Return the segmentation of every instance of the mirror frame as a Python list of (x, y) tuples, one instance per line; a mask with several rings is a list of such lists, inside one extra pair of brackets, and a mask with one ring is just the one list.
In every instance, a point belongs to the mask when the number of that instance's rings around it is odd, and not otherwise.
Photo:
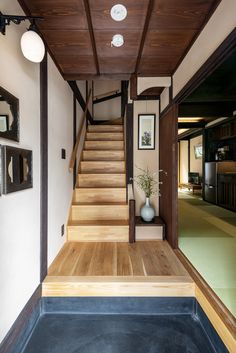
[(7, 91), (2, 87), (0, 85), (0, 94), (9, 105), (12, 113), (13, 119), (13, 121), (10, 127), (11, 129), (7, 131), (3, 132), (0, 131), (0, 138), (3, 138), (19, 142), (19, 99)]

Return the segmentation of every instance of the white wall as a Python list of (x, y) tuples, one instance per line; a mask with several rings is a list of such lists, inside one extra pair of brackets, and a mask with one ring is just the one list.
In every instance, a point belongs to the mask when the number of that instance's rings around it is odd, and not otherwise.
[[(149, 168), (150, 171), (154, 172), (158, 172), (159, 168), (159, 101), (134, 101), (134, 163), (134, 176), (140, 173), (139, 172), (136, 167), (137, 166), (143, 169)], [(155, 146), (155, 150), (138, 150), (138, 114), (142, 114), (146, 114), (148, 113), (152, 114), (156, 114), (156, 127)], [(140, 215), (140, 207), (144, 204), (145, 200), (145, 196), (143, 192), (134, 184), (134, 188), (136, 203), (136, 215)], [(159, 215), (159, 199), (158, 195), (151, 197), (151, 202), (154, 207), (156, 211), (156, 215)]]
[[(33, 152), (33, 188), (0, 197), (0, 341), (3, 339), (18, 315), (32, 294), (35, 290), (39, 283), (39, 273), (40, 267), (39, 263), (40, 253), (40, 208), (39, 195), (40, 191), (39, 168), (40, 162), (39, 139), (40, 126), (39, 91), (39, 65), (31, 63), (23, 58), (20, 49), (20, 39), (28, 24), (24, 23), (18, 26), (13, 24), (6, 29), (6, 36), (0, 35), (0, 46), (1, 50), (0, 61), (0, 85), (19, 99), (20, 113), (20, 143), (16, 143), (0, 138), (0, 144), (15, 146), (32, 150)], [(1, 0), (1, 9), (2, 13), (23, 14), (20, 8), (17, 1)]]
[(195, 157), (194, 146), (203, 144), (202, 143), (202, 136), (197, 136), (199, 137), (192, 138), (190, 141), (190, 172), (198, 172), (201, 177), (202, 175), (202, 158), (196, 159)]
[(179, 142), (179, 169), (180, 167), (179, 174), (179, 183), (188, 183), (188, 141), (187, 141), (184, 140)]
[[(117, 118), (121, 116), (121, 97), (117, 97), (117, 98), (96, 104), (94, 104), (94, 119), (97, 120), (109, 120)], [(119, 81), (105, 80), (107, 81), (98, 80), (94, 82), (94, 96), (103, 94), (112, 91), (117, 90), (121, 91), (121, 82)]]
[[(73, 181), (73, 173), (69, 173), (69, 162), (73, 146), (73, 94), (67, 82), (63, 80), (51, 58), (48, 55), (48, 146), (48, 163), (49, 167), (48, 202), (49, 211), (48, 218), (48, 261), (49, 266), (66, 240), (66, 226), (72, 197)], [(63, 147), (66, 151), (66, 159), (61, 159), (61, 150)], [(63, 237), (61, 235), (61, 226), (65, 224), (65, 233)]]
[(175, 97), (178, 93), (217, 48), (231, 32), (236, 26), (236, 0), (222, 0), (222, 1), (209, 21), (195, 42), (178, 68), (173, 77), (173, 96)]

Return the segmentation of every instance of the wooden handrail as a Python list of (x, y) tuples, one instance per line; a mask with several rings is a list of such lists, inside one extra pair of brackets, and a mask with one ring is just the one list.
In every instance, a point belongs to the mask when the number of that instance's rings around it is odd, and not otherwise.
[(81, 135), (85, 121), (86, 121), (86, 117), (88, 109), (89, 102), (91, 97), (91, 94), (92, 90), (90, 90), (88, 96), (84, 112), (83, 113), (82, 119), (78, 133), (75, 145), (72, 152), (71, 159), (70, 157), (69, 171), (72, 172), (75, 164), (76, 158), (77, 153), (80, 140)]
[(96, 100), (100, 98), (106, 97), (106, 96), (118, 93), (120, 90), (118, 89), (116, 90), (111, 91), (98, 95), (93, 97), (93, 100)]

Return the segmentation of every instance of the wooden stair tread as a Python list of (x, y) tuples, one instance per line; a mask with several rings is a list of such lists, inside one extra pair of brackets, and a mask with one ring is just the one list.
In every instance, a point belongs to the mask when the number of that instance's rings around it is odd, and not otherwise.
[(110, 206), (118, 205), (116, 206), (123, 205), (129, 205), (125, 202), (94, 202), (90, 203), (82, 202), (73, 202), (72, 206), (105, 206), (112, 205)]
[(128, 220), (79, 220), (75, 221), (70, 221), (68, 222), (68, 226), (126, 226), (130, 223), (129, 222)]

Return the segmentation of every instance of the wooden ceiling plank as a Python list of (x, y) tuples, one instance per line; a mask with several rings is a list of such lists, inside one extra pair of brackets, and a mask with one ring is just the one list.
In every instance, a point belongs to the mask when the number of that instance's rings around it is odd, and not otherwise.
[(146, 17), (144, 26), (141, 40), (139, 50), (137, 59), (135, 68), (135, 72), (136, 76), (138, 74), (139, 66), (141, 58), (143, 51), (144, 45), (148, 30), (151, 16), (153, 10), (154, 4), (154, 0), (149, 0)]
[(89, 2), (88, 0), (84, 0), (84, 3), (85, 9), (88, 25), (90, 36), (93, 52), (94, 56), (94, 60), (97, 72), (97, 75), (101, 74), (100, 73), (98, 58), (96, 45), (95, 38), (94, 34), (92, 21), (90, 9)]

